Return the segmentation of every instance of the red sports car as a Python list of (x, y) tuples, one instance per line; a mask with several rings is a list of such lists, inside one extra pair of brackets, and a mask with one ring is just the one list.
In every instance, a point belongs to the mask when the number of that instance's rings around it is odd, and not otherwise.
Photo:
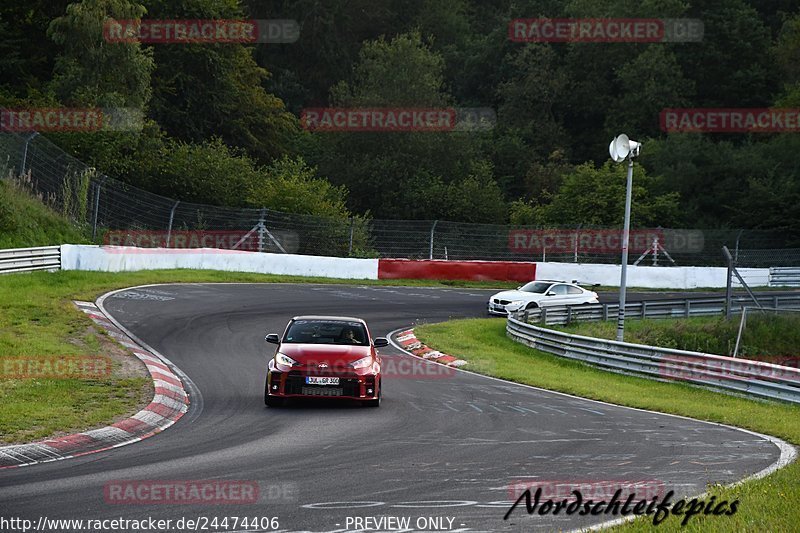
[(331, 397), (363, 401), (364, 405), (376, 407), (380, 406), (381, 390), (381, 360), (376, 348), (389, 345), (387, 338), (371, 338), (366, 323), (360, 318), (321, 316), (298, 316), (291, 319), (281, 339), (278, 334), (270, 334), (265, 337), (266, 341), (278, 345), (276, 352), (269, 362), (265, 390), (265, 404), (270, 407), (280, 406), (285, 398), (306, 397)]

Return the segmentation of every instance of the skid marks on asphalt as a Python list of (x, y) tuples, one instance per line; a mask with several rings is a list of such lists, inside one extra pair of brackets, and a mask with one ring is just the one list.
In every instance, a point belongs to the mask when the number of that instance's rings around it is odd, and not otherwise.
[(162, 301), (167, 301), (174, 300), (178, 297), (175, 293), (158, 289), (148, 288), (140, 288), (119, 292), (113, 295), (112, 298), (139, 300)]

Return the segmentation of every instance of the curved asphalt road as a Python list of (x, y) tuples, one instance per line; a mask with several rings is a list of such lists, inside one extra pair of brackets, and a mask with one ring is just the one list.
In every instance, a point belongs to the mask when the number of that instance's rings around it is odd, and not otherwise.
[[(65, 461), (0, 472), (0, 517), (97, 519), (123, 517), (128, 519), (233, 516), (278, 517), (281, 531), (345, 531), (346, 517), (410, 516), (412, 528), (419, 517), (441, 517), (452, 531), (518, 531), (568, 529), (593, 522), (573, 516), (529, 516), (520, 510), (506, 523), (502, 518), (509, 506), (507, 487), (516, 480), (654, 480), (679, 494), (699, 494), (711, 482), (728, 483), (766, 468), (779, 458), (779, 448), (757, 436), (710, 424), (607, 405), (510, 384), (462, 372), (439, 378), (423, 375), (384, 377), (384, 404), (378, 409), (319, 402), (296, 404), (276, 410), (263, 407), (265, 365), (271, 348), (262, 341), (266, 332), (280, 332), (290, 316), (307, 313), (356, 315), (367, 319), (375, 336), (421, 321), (441, 321), (452, 317), (483, 316), (489, 290), (313, 285), (200, 284), (130, 289), (106, 299), (105, 308), (122, 324), (177, 365), (193, 380), (192, 405), (187, 415), (163, 434), (119, 449)], [(250, 505), (110, 505), (104, 501), (103, 488), (107, 482), (122, 480), (188, 480), (193, 479), (255, 480), (260, 484), (260, 502)], [(410, 357), (386, 347), (385, 361), (396, 365)]]

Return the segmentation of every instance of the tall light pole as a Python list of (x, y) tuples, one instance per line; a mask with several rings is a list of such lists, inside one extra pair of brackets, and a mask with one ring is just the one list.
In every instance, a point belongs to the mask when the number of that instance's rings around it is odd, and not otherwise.
[(616, 162), (628, 161), (624, 223), (622, 239), (622, 250), (619, 307), (618, 314), (617, 334), (616, 339), (621, 342), (624, 340), (624, 327), (626, 295), (627, 270), (630, 228), (630, 219), (632, 192), (633, 158), (639, 155), (641, 143), (630, 140), (625, 134), (621, 134), (613, 139), (609, 146), (609, 152), (612, 159)]

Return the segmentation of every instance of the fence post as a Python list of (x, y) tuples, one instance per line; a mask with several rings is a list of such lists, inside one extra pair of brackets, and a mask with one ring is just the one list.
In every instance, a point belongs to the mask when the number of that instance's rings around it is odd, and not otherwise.
[(108, 178), (104, 175), (100, 181), (96, 186), (94, 202), (94, 206), (92, 228), (92, 241), (96, 240), (98, 218), (99, 206), (100, 195), (102, 186)]
[(435, 220), (432, 225), (430, 232), (430, 244), (429, 259), (433, 259), (434, 236), (435, 228), (439, 220)]
[(168, 231), (166, 241), (166, 247), (169, 248), (170, 244), (171, 234), (173, 223), (174, 218), (174, 214), (178, 205), (181, 201), (176, 201), (171, 210), (170, 213), (168, 225)]
[[(726, 320), (730, 320), (732, 313), (731, 304), (732, 306), (732, 288), (733, 266), (733, 259), (730, 254), (726, 254), (727, 272), (726, 286), (725, 307), (725, 316)], [(738, 253), (738, 237), (737, 239), (737, 255)]]
[(354, 217), (351, 217), (350, 220), (349, 242), (348, 256), (352, 255), (353, 246), (354, 230)]
[(266, 208), (262, 208), (260, 212), (260, 216), (258, 224), (258, 248), (259, 252), (264, 252), (264, 240), (265, 232), (266, 228), (265, 221)]
[(40, 133), (34, 131), (26, 138), (23, 150), (23, 154), (20, 167), (19, 175), (21, 176), (25, 174), (25, 169), (26, 165), (29, 142)]

